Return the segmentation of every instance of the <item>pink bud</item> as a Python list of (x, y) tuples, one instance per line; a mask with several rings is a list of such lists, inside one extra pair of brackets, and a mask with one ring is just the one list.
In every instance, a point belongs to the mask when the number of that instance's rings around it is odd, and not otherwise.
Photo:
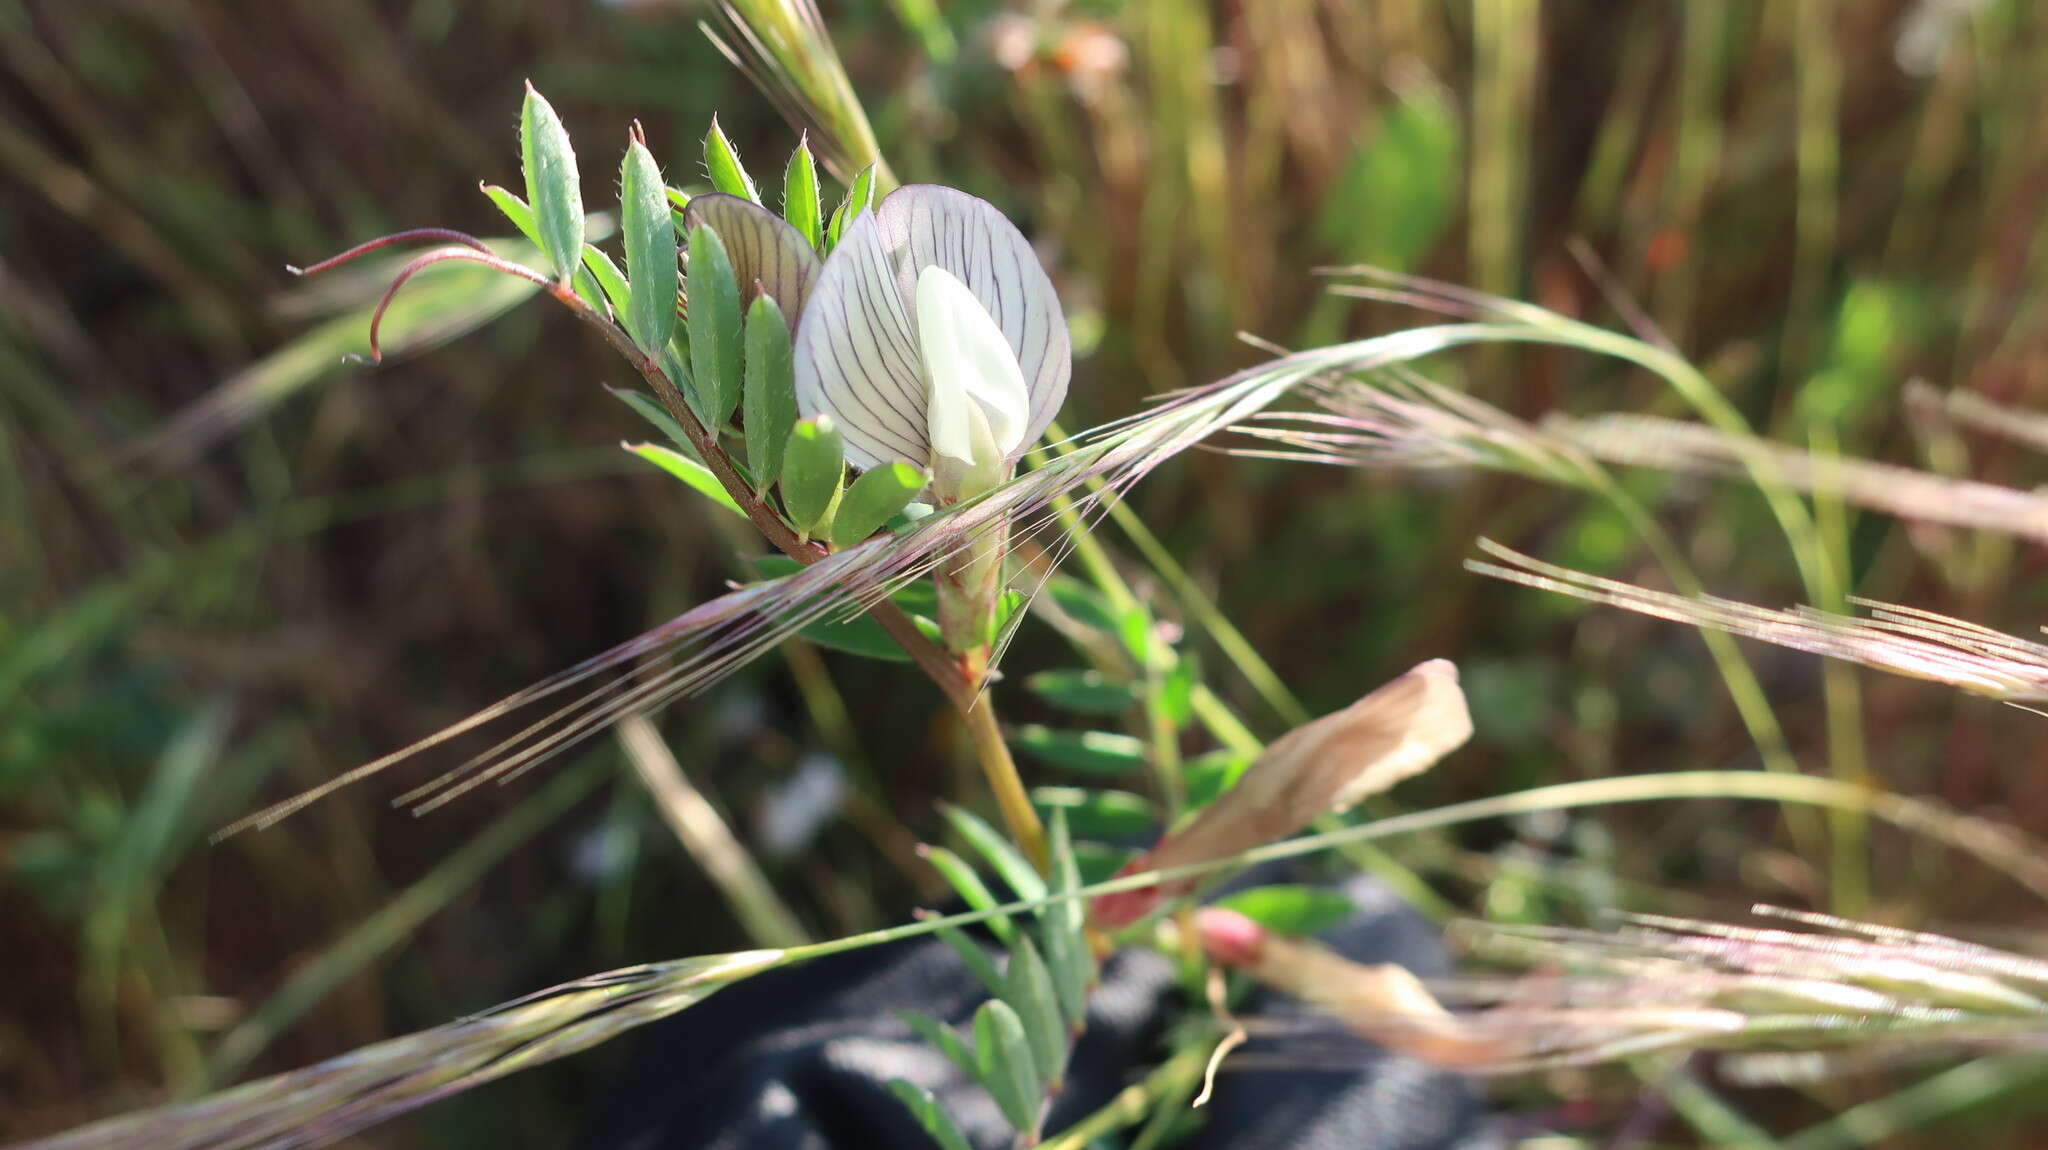
[(1207, 907), (1196, 913), (1195, 922), (1203, 950), (1211, 960), (1223, 966), (1242, 969), (1256, 967), (1261, 960), (1267, 941), (1267, 933), (1264, 927), (1241, 913), (1220, 907)]

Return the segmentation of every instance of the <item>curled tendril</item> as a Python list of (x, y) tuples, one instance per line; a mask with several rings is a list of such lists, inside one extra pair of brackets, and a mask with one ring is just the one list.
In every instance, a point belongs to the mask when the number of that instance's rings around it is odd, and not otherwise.
[(348, 263), (362, 256), (392, 245), (430, 239), (449, 241), (486, 253), (490, 250), (480, 239), (458, 230), (435, 227), (424, 227), (404, 230), (364, 242), (335, 255), (305, 267), (286, 264), (286, 270), (294, 276), (311, 276)]
[(398, 292), (414, 275), (431, 266), (450, 260), (465, 260), (548, 287), (552, 282), (545, 275), (496, 255), (481, 239), (455, 229), (424, 227), (405, 230), (367, 241), (306, 267), (287, 265), (287, 271), (296, 276), (312, 276), (346, 264), (368, 254), (396, 244), (433, 239), (449, 241), (454, 245), (435, 249), (416, 257), (400, 269), (379, 300), (372, 318), (369, 332), (370, 354), (368, 359), (353, 354), (343, 358), (348, 362), (378, 364), (382, 361), (380, 330), (385, 313)]

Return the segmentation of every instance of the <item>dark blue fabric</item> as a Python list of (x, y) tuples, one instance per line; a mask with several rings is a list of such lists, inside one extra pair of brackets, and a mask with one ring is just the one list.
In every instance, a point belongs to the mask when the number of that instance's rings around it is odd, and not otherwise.
[[(932, 1145), (885, 1087), (890, 1078), (905, 1077), (930, 1089), (943, 1101), (977, 1147), (1008, 1147), (1008, 1132), (988, 1096), (898, 1020), (901, 1011), (920, 1010), (960, 1026), (987, 995), (951, 950), (935, 940), (917, 940), (852, 953), (750, 979), (642, 1033), (634, 1058), (609, 1097), (594, 1110), (581, 1144), (587, 1150), (849, 1150)], [(1189, 1150), (1254, 1147), (1312, 1150), (1473, 1150), (1498, 1145), (1474, 1087), (1456, 1075), (1378, 1049), (1315, 1019), (1288, 1026), (1300, 1007), (1276, 995), (1254, 994), (1242, 1007), (1247, 1015), (1281, 1023), (1224, 1066), (1200, 1131), (1178, 1145)], [(1165, 960), (1148, 952), (1127, 952), (1109, 961), (1047, 1129), (1053, 1132), (1095, 1110), (1163, 1057), (1167, 1027), (1184, 1007)], [(1361, 911), (1324, 940), (1361, 961), (1399, 962), (1426, 975), (1442, 970), (1445, 960), (1433, 928), (1383, 889), (1360, 880), (1349, 888)]]

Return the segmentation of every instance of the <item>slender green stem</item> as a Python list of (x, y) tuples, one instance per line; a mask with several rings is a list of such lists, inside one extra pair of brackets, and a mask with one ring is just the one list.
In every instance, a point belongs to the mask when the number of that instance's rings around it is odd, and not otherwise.
[[(1702, 627), (1699, 632), (1767, 771), (1797, 775), (1801, 770), (1765, 691), (1732, 635)], [(1588, 460), (1584, 471), (1592, 491), (1623, 517), (1649, 550), (1678, 592), (1697, 596), (1706, 590), (1674, 539), (1639, 502), (1619, 486), (1604, 468)], [(1826, 840), (1825, 829), (1813, 812), (1786, 810), (1787, 825), (1806, 857), (1818, 858)]]
[(711, 803), (688, 778), (664, 740), (644, 714), (632, 713), (620, 721), (616, 733), (634, 770), (677, 839), (718, 888), (752, 941), (762, 948), (784, 948), (806, 943), (810, 936)]
[(974, 745), (978, 761), (1011, 836), (1025, 856), (1042, 873), (1049, 873), (1049, 855), (1044, 827), (1023, 783), (1013, 758), (1001, 733), (992, 698), (984, 691), (978, 702), (962, 711), (962, 716)]
[(1195, 716), (1217, 740), (1230, 750), (1241, 753), (1258, 754), (1263, 748), (1263, 743), (1225, 703), (1204, 683), (1197, 683), (1192, 691), (1191, 706)]
[[(1844, 661), (1826, 660), (1823, 666), (1823, 690), (1831, 773), (1838, 779), (1862, 785), (1870, 782), (1864, 727), (1862, 697), (1856, 667)], [(1813, 498), (1820, 544), (1826, 555), (1828, 569), (1842, 574), (1844, 581), (1835, 587), (1836, 600), (1818, 605), (1834, 613), (1847, 611), (1846, 578), (1849, 566), (1849, 517), (1838, 482), (1831, 482), (1828, 462), (1839, 459), (1839, 446), (1833, 425), (1817, 420), (1809, 430), (1809, 446), (1816, 463)], [(1867, 853), (1868, 826), (1853, 812), (1835, 812), (1831, 819), (1834, 833), (1831, 866), (1833, 913), (1855, 918), (1866, 913), (1869, 896)]]
[[(1137, 669), (1143, 681), (1143, 706), (1151, 769), (1156, 775), (1165, 811), (1164, 825), (1171, 827), (1177, 822), (1185, 807), (1185, 786), (1182, 778), (1177, 730), (1162, 704), (1161, 667), (1149, 664)], [(1108, 599), (1112, 610), (1122, 615), (1136, 608), (1139, 602), (1103, 548), (1080, 521), (1068, 497), (1060, 496), (1051, 501), (1055, 516), (1084, 567)]]

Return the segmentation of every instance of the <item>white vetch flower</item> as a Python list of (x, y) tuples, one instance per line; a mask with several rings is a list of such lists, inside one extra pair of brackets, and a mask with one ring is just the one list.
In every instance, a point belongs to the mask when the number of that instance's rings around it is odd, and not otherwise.
[(901, 187), (849, 226), (823, 268), (805, 306), (793, 349), (797, 403), (804, 416), (830, 415), (839, 428), (848, 461), (865, 470), (897, 459), (932, 469), (936, 495), (943, 500), (969, 496), (1006, 478), (1020, 453), (1044, 433), (1064, 399), (1071, 372), (1070, 339), (1054, 288), (1022, 234), (989, 203), (956, 190), (929, 184)]

